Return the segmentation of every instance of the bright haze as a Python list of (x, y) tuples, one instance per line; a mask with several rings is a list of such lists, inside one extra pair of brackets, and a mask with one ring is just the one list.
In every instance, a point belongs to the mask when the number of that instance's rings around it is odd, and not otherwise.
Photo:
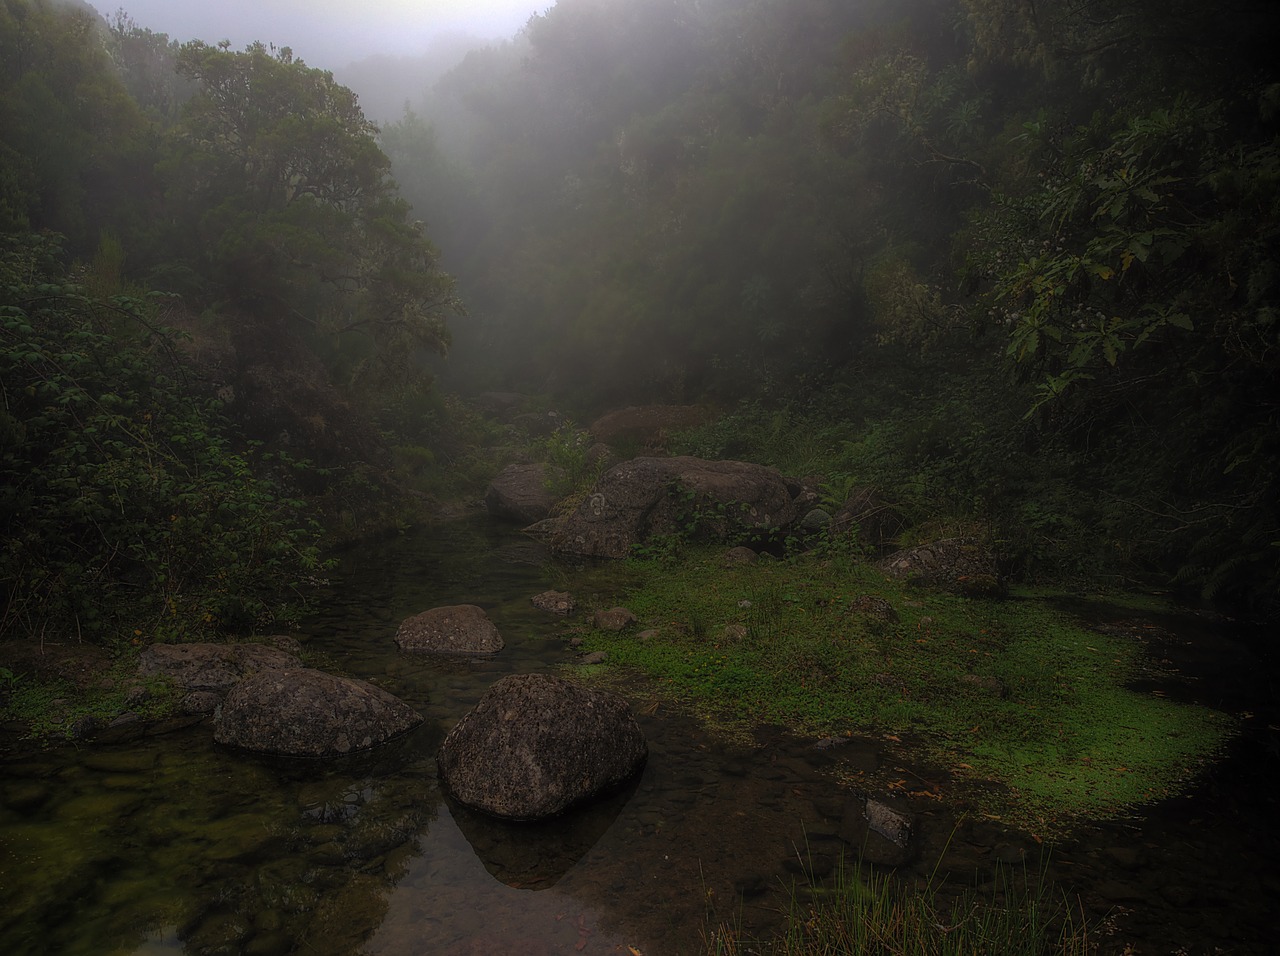
[(182, 42), (196, 38), (213, 44), (226, 39), (238, 50), (255, 41), (289, 47), (310, 66), (331, 70), (375, 54), (417, 54), (442, 35), (463, 34), (483, 39), (510, 39), (535, 13), (543, 13), (553, 0), (279, 0), (95, 0), (91, 0), (100, 12), (109, 19), (119, 7), (140, 26)]

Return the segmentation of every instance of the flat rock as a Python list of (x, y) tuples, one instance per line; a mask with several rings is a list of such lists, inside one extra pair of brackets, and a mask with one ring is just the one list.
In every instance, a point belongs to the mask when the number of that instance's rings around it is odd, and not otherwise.
[(336, 756), (368, 749), (410, 730), (423, 721), (420, 715), (398, 698), (368, 682), (335, 676), (307, 668), (291, 668), (267, 671), (241, 680), (228, 692), (214, 721), (214, 738), (219, 743), (264, 753), (306, 757)]
[(394, 639), (402, 652), (455, 655), (491, 655), (503, 650), (504, 643), (497, 629), (482, 608), (474, 605), (454, 605), (435, 608), (411, 617), (401, 623)]
[(520, 820), (542, 819), (621, 786), (638, 772), (647, 756), (647, 743), (625, 699), (547, 674), (512, 675), (497, 682), (451, 731), (436, 754), (444, 787), (462, 804), (495, 816)]
[(491, 515), (528, 525), (546, 519), (558, 500), (549, 487), (556, 476), (555, 470), (543, 463), (510, 464), (491, 481), (485, 496), (485, 507)]
[(188, 692), (206, 691), (221, 695), (246, 676), (275, 669), (300, 667), (301, 663), (296, 656), (281, 649), (263, 644), (232, 644), (193, 643), (189, 644), (155, 644), (143, 650), (138, 658), (138, 675), (143, 676), (163, 676)]

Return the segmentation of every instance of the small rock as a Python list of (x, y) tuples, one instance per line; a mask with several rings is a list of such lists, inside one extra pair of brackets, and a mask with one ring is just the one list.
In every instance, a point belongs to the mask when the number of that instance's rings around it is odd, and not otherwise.
[(579, 662), (582, 665), (596, 665), (605, 663), (608, 658), (607, 652), (603, 651), (594, 651), (583, 656)]
[(456, 605), (434, 608), (409, 618), (402, 622), (395, 636), (396, 643), (402, 651), (418, 653), (464, 655), (484, 655), (495, 654), (503, 649), (504, 643), (496, 627), (480, 607), (473, 605)]
[(729, 642), (736, 642), (744, 640), (747, 636), (748, 632), (746, 627), (740, 624), (733, 624), (725, 626), (723, 633), (722, 639)]
[(548, 590), (532, 597), (531, 603), (540, 610), (559, 615), (569, 615), (575, 608), (576, 604), (571, 594), (567, 592)]
[(723, 566), (739, 566), (753, 563), (758, 560), (758, 554), (753, 550), (744, 546), (739, 546), (730, 549), (726, 552), (722, 560)]
[(597, 610), (593, 616), (593, 622), (596, 627), (603, 630), (618, 632), (635, 623), (637, 619), (633, 613), (621, 606), (606, 610)]

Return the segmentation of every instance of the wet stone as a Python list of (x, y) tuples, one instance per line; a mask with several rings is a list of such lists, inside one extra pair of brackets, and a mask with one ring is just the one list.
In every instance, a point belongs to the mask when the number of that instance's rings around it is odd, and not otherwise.
[(19, 813), (27, 813), (36, 809), (45, 804), (49, 798), (50, 792), (49, 788), (41, 784), (32, 782), (19, 782), (8, 786), (4, 790), (4, 804), (9, 808)]

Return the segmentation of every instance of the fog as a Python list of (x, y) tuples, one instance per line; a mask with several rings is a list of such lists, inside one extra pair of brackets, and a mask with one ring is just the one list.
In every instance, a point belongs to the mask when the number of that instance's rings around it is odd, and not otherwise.
[(544, 12), (550, 0), (383, 0), (375, 5), (351, 0), (221, 0), (217, 4), (201, 0), (127, 0), (122, 4), (98, 1), (94, 5), (107, 18), (121, 7), (140, 26), (180, 41), (198, 39), (213, 43), (228, 39), (236, 50), (256, 41), (289, 47), (310, 65), (331, 70), (375, 54), (419, 54), (440, 35), (463, 34), (483, 39), (509, 39), (533, 14)]

